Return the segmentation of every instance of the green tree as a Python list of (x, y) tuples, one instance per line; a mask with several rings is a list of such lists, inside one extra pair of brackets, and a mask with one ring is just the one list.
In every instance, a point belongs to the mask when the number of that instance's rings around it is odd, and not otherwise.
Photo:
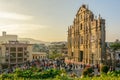
[(50, 55), (49, 53), (49, 58), (52, 59), (54, 59), (62, 57), (62, 54), (61, 53), (57, 53), (57, 49), (55, 49)]

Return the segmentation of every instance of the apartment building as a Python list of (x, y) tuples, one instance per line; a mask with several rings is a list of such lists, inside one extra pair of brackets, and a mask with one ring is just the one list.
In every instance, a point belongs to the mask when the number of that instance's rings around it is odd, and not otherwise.
[(30, 44), (26, 42), (12, 41), (10, 41), (7, 43), (0, 44), (0, 53), (1, 59), (0, 57), (1, 61), (0, 59), (1, 67), (4, 68), (3, 66), (10, 67), (15, 65), (19, 65), (24, 63), (31, 59), (32, 55), (31, 54), (32, 49), (31, 44)]

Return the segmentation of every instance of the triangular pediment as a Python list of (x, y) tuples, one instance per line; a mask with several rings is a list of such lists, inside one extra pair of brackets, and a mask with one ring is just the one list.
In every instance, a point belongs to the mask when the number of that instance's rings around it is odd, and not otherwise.
[(76, 15), (81, 13), (86, 10), (87, 11), (88, 10), (87, 6), (83, 4), (79, 9)]

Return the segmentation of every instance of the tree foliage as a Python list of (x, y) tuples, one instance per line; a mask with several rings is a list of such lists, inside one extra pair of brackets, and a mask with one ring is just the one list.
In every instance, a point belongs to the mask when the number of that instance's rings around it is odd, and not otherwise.
[(90, 67), (86, 67), (83, 71), (82, 75), (86, 77), (86, 76), (90, 76), (88, 77), (92, 76), (93, 69)]
[(107, 73), (109, 71), (109, 67), (106, 65), (102, 65), (101, 70), (102, 73)]
[(114, 42), (116, 43), (112, 43), (110, 46), (113, 51), (115, 51), (119, 49), (120, 49), (120, 42)]
[(49, 58), (52, 59), (54, 59), (62, 57), (62, 54), (61, 53), (57, 53), (57, 52), (56, 48), (50, 55), (49, 53)]

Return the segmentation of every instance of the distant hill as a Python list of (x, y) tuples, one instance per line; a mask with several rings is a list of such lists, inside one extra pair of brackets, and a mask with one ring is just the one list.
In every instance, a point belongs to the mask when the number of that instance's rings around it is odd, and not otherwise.
[(49, 45), (51, 43), (49, 42), (45, 42), (40, 40), (36, 40), (31, 38), (18, 38), (19, 41), (28, 41), (32, 44), (42, 44)]
[(66, 43), (66, 41), (62, 41), (52, 42), (47, 42), (43, 41), (30, 38), (18, 38), (19, 41), (27, 41), (31, 43), (32, 44), (45, 44), (47, 46), (51, 44), (54, 44), (57, 43), (55, 44), (60, 43)]

